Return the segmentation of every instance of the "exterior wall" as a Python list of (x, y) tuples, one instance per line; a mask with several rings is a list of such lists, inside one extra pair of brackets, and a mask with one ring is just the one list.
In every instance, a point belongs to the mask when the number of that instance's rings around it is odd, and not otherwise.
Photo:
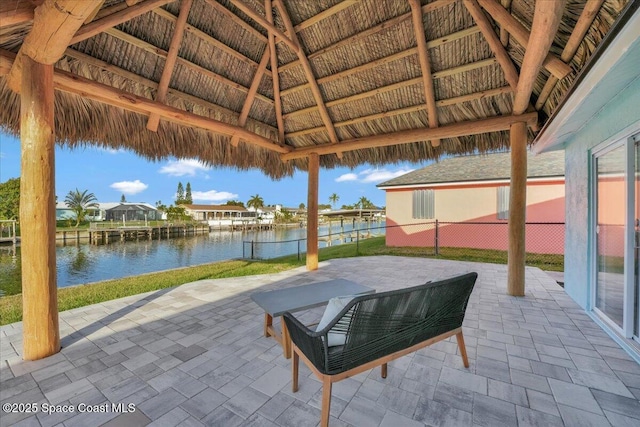
[[(440, 247), (465, 247), (485, 249), (508, 250), (508, 237), (507, 220), (497, 220), (497, 188), (502, 185), (492, 184), (490, 185), (461, 185), (434, 188), (435, 210), (435, 218), (431, 220), (412, 218), (412, 189), (387, 190), (387, 225), (392, 227), (387, 229), (386, 242), (387, 246), (408, 246), (427, 247), (435, 245), (435, 219), (439, 219), (438, 238)], [(564, 184), (556, 181), (548, 183), (529, 183), (527, 187), (527, 222), (564, 222)], [(564, 249), (564, 227), (527, 225), (527, 252), (563, 254)], [(549, 227), (557, 227), (550, 236)], [(473, 224), (478, 222), (490, 224), (484, 225)]]
[(566, 211), (565, 272), (565, 291), (583, 308), (590, 309), (588, 297), (591, 289), (591, 275), (589, 261), (591, 246), (589, 210), (593, 202), (589, 197), (589, 167), (592, 149), (603, 142), (607, 141), (620, 132), (627, 129), (631, 134), (633, 129), (640, 130), (640, 117), (638, 113), (638, 99), (640, 99), (640, 78), (636, 80), (610, 102), (591, 120), (565, 144)]

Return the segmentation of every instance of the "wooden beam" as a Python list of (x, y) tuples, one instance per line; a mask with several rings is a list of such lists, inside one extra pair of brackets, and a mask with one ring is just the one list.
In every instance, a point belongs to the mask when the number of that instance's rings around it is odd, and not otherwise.
[[(269, 23), (265, 18), (260, 15), (254, 10), (239, 0), (230, 0), (231, 4), (232, 4), (268, 31), (276, 36), (291, 48), (294, 53), (298, 53), (299, 47), (293, 40), (277, 28), (273, 23)], [(294, 31), (291, 37), (296, 33)]]
[[(370, 115), (335, 123), (334, 126), (338, 128), (350, 125), (383, 118), (390, 117), (422, 111), (426, 110), (426, 105), (422, 104), (412, 106)], [(509, 86), (505, 86), (500, 88), (483, 91), (457, 97), (439, 100), (436, 103), (438, 107), (448, 106), (504, 94), (513, 92)], [(323, 131), (326, 128), (320, 127), (310, 128), (288, 133), (286, 137), (293, 138)]]
[[(508, 45), (509, 41), (509, 34), (507, 30), (502, 26), (500, 26), (500, 39), (501, 43), (505, 49)], [(511, 4), (512, 0), (501, 0), (501, 3), (505, 10), (510, 11)]]
[(470, 14), (471, 14), (497, 59), (505, 75), (505, 78), (513, 90), (516, 90), (519, 78), (518, 73), (508, 53), (495, 32), (492, 25), (480, 7), (476, 0), (468, 0), (463, 2)]
[[(357, 94), (327, 102), (325, 106), (331, 107), (363, 99), (405, 87), (422, 83), (422, 77), (415, 78), (392, 84)], [(431, 78), (436, 79), (496, 64), (498, 60), (491, 58), (484, 60), (445, 70), (433, 73)], [(285, 119), (313, 112), (318, 108), (315, 105), (304, 109), (293, 111), (284, 115)]]
[[(495, 0), (477, 0), (480, 4), (500, 25), (506, 29), (515, 40), (527, 50), (530, 38), (534, 40), (524, 26), (521, 24), (506, 10)], [(555, 55), (548, 53), (544, 60), (544, 65), (547, 70), (560, 79), (566, 77), (572, 70), (568, 65)], [(556, 2), (544, 2), (544, 5), (554, 3)]]
[[(383, 22), (363, 31), (346, 38), (326, 47), (307, 55), (308, 59), (311, 60), (317, 57), (344, 46), (349, 45), (382, 31), (397, 25), (411, 18), (411, 12), (409, 12), (404, 14)], [(423, 14), (428, 13), (449, 5), (457, 0), (436, 0), (421, 7)], [(300, 60), (296, 61), (293, 61), (280, 67), (280, 71), (285, 71), (290, 68), (301, 65)]]
[[(592, 23), (599, 11), (604, 0), (591, 0), (585, 4), (584, 8), (561, 55), (562, 60), (569, 63), (577, 51)], [(550, 95), (559, 80), (555, 76), (551, 75), (545, 84), (535, 104), (536, 109), (540, 110)]]
[(509, 233), (508, 256), (508, 279), (507, 286), (508, 294), (514, 296), (525, 296), (525, 241), (526, 192), (527, 176), (527, 125), (521, 121), (512, 125), (510, 131), (511, 157), (511, 172), (509, 202), (509, 218), (508, 225)]
[(60, 350), (60, 343), (57, 301), (55, 234), (56, 230), (55, 193), (55, 141), (53, 64), (44, 65), (35, 61), (27, 54), (22, 59), (20, 117), (21, 158), (20, 211), (22, 269), (23, 329), (23, 360), (38, 360), (56, 353)]
[(315, 76), (310, 63), (300, 46), (298, 37), (293, 28), (293, 26), (287, 11), (281, 0), (276, 0), (276, 3), (283, 21), (288, 32), (291, 34), (292, 40), (298, 47), (297, 54), (303, 67), (305, 75), (310, 85), (312, 93), (316, 102), (320, 115), (328, 133), (330, 142), (334, 144), (338, 142), (338, 138), (332, 120), (330, 116)]
[[(187, 32), (220, 50), (250, 66), (257, 69), (259, 63), (230, 47), (201, 30), (187, 23), (185, 28)], [(173, 22), (177, 22), (177, 17), (164, 9), (160, 8), (152, 9), (152, 13), (153, 13), (165, 19)], [(271, 75), (270, 70), (265, 70), (265, 74), (269, 76)]]
[(326, 144), (296, 149), (280, 157), (284, 160), (288, 160), (307, 157), (311, 153), (317, 153), (321, 155), (364, 149), (397, 145), (429, 140), (436, 138), (440, 139), (472, 135), (492, 132), (508, 130), (513, 123), (525, 121), (528, 127), (537, 126), (538, 116), (537, 111), (516, 116), (501, 116), (471, 121), (460, 122), (435, 128), (422, 128), (399, 131), (386, 134), (364, 137), (343, 141), (338, 144)]
[(87, 17), (84, 22), (84, 24), (87, 24), (93, 21), (101, 9), (102, 8), (102, 4), (98, 4), (100, 5), (97, 5), (93, 12), (90, 13)]
[(522, 114), (529, 106), (531, 94), (542, 63), (549, 54), (549, 49), (555, 36), (562, 17), (566, 0), (556, 0), (552, 2), (539, 2), (536, 4), (532, 27), (531, 40), (528, 44), (521, 68), (520, 78), (515, 95), (513, 110), (514, 115)]
[[(174, 27), (174, 31), (158, 87), (156, 95), (156, 101), (163, 103), (165, 102), (167, 93), (178, 55), (178, 52), (181, 45), (187, 20), (192, 4), (192, 0), (182, 0), (180, 8), (179, 15)], [(158, 128), (160, 117), (156, 114), (150, 114), (147, 124), (147, 129), (156, 132)]]
[[(120, 77), (145, 86), (152, 89), (157, 89), (158, 83), (98, 59), (72, 49), (68, 48), (65, 55), (83, 62), (91, 66), (99, 68)], [(192, 95), (173, 89), (169, 89), (169, 95), (176, 98), (198, 105), (201, 107), (215, 111), (219, 114), (238, 117), (238, 113), (236, 112)], [(266, 123), (248, 118), (248, 120), (264, 128), (264, 130), (270, 132), (277, 131), (274, 127)], [(0, 76), (4, 70), (3, 65), (5, 62), (0, 55)], [(5, 54), (5, 58), (12, 58), (9, 52), (0, 50), (0, 52)]]
[[(268, 47), (264, 51), (261, 61), (255, 74), (247, 96), (243, 105), (238, 121), (238, 126), (244, 127), (259, 86), (262, 80), (263, 75), (270, 57), (270, 51)], [(237, 135), (234, 135), (231, 140), (231, 145), (236, 146), (241, 138)]]
[(34, 17), (34, 8), (40, 5), (45, 0), (14, 0), (10, 1), (6, 0), (1, 2), (0, 3), (0, 28), (9, 27), (15, 25), (20, 25), (32, 21)]
[(102, 5), (104, 0), (90, 0), (79, 2), (75, 0), (47, 0), (36, 9), (32, 29), (26, 37), (18, 53), (17, 58), (7, 78), (7, 84), (14, 92), (19, 93), (21, 88), (21, 69), (22, 59), (25, 55), (42, 64), (53, 64), (62, 57), (68, 45), (69, 41), (82, 25), (84, 21), (94, 10), (97, 6)]
[(314, 271), (318, 269), (318, 200), (319, 178), (319, 155), (316, 153), (310, 153), (308, 156), (308, 192), (307, 215), (307, 243), (306, 264), (307, 270)]
[[(271, 62), (273, 88), (276, 120), (278, 129), (278, 139), (280, 143), (285, 143), (285, 134), (284, 119), (282, 107), (279, 78), (278, 67), (278, 57), (274, 33), (268, 32), (268, 40)], [(272, 0), (265, 0), (266, 19), (269, 23), (273, 22)]]
[[(418, 54), (422, 75), (422, 80), (426, 104), (429, 125), (430, 129), (438, 126), (437, 110), (434, 89), (427, 44), (426, 43), (424, 26), (420, 0), (410, 0), (411, 9), (414, 33), (416, 39)], [(432, 146), (436, 147), (440, 145), (440, 139), (435, 139), (430, 141)]]
[(225, 15), (235, 23), (246, 31), (251, 34), (258, 39), (262, 41), (267, 42), (267, 36), (266, 36), (252, 26), (252, 25), (241, 19), (231, 11), (225, 7), (216, 0), (204, 0), (207, 4), (214, 8), (219, 12)]
[[(194, 127), (230, 136), (237, 133), (248, 142), (254, 145), (283, 154), (290, 152), (291, 148), (280, 145), (273, 141), (238, 126), (201, 116), (163, 104), (102, 84), (62, 70), (55, 70), (53, 80), (55, 89), (70, 93), (130, 111), (145, 114), (157, 113), (166, 120), (180, 125)], [(0, 69), (4, 69), (13, 63), (13, 55), (4, 50), (0, 50)]]
[(298, 32), (304, 29), (314, 25), (323, 20), (326, 19), (351, 6), (357, 4), (357, 1), (353, 0), (344, 0), (321, 12), (302, 22), (294, 27), (295, 32)]
[[(167, 58), (168, 52), (147, 42), (130, 35), (114, 28), (110, 28), (105, 31), (105, 33), (131, 44), (145, 51), (164, 58)], [(178, 56), (177, 62), (182, 65), (195, 71), (203, 75), (211, 78), (234, 89), (238, 90), (244, 93), (248, 93), (249, 89), (246, 87), (214, 72)], [(256, 98), (271, 105), (273, 104), (273, 100), (261, 94), (257, 94)]]
[[(418, 47), (413, 47), (391, 55), (333, 74), (317, 79), (318, 84), (325, 84), (357, 73), (366, 71), (375, 67), (389, 63), (418, 53)], [(481, 30), (476, 26), (468, 28), (434, 40), (427, 41), (427, 48), (431, 49), (477, 33)], [(306, 89), (310, 87), (308, 83), (303, 84), (284, 90), (280, 93), (284, 96)]]

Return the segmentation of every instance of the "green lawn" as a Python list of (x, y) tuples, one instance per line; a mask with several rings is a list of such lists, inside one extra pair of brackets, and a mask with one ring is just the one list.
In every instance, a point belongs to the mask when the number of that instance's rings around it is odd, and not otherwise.
[[(296, 254), (275, 259), (256, 261), (234, 260), (141, 275), (72, 287), (58, 289), (58, 308), (62, 311), (136, 294), (172, 287), (199, 280), (275, 273), (305, 265), (305, 259), (298, 260)], [(400, 256), (433, 257), (433, 248), (386, 247), (385, 236), (360, 241), (358, 246), (354, 243), (340, 245), (319, 249), (319, 261), (358, 256), (391, 255)], [(507, 264), (507, 255), (505, 251), (447, 248), (441, 248), (439, 258), (447, 259)], [(0, 298), (0, 326), (22, 320), (22, 295), (13, 295)], [(549, 270), (563, 271), (563, 255), (536, 255), (527, 254), (527, 264)]]

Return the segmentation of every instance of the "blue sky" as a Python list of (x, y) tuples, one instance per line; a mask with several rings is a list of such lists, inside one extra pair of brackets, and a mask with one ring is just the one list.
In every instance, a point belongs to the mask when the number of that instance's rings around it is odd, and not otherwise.
[[(287, 207), (296, 207), (301, 203), (307, 204), (307, 172), (298, 172), (291, 178), (274, 181), (258, 170), (240, 171), (230, 168), (209, 168), (192, 159), (170, 159), (159, 162), (151, 162), (128, 151), (119, 151), (90, 147), (74, 149), (56, 147), (56, 194), (61, 202), (68, 192), (77, 188), (81, 191), (87, 190), (95, 194), (99, 202), (118, 202), (123, 194), (129, 202), (146, 202), (154, 205), (158, 200), (167, 205), (174, 203), (178, 182), (191, 183), (194, 203), (205, 204), (223, 204), (230, 200), (239, 200), (246, 203), (252, 195), (258, 194), (263, 198), (266, 205), (281, 204)], [(336, 193), (340, 199), (337, 206), (356, 203), (363, 195), (379, 207), (386, 204), (384, 191), (377, 189), (376, 184), (419, 168), (427, 164), (402, 163), (383, 167), (362, 166), (352, 170), (348, 168), (320, 169), (319, 203), (329, 203), (330, 194)], [(20, 176), (20, 145), (18, 139), (0, 131), (0, 182)]]

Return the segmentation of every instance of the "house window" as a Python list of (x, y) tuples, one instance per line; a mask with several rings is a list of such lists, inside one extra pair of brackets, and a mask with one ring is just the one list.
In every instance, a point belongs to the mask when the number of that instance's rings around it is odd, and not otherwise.
[(435, 207), (434, 190), (417, 190), (413, 191), (413, 213), (412, 217), (415, 219), (433, 219), (435, 216)]
[(509, 216), (509, 204), (510, 186), (502, 186), (497, 188), (497, 220), (508, 220)]

